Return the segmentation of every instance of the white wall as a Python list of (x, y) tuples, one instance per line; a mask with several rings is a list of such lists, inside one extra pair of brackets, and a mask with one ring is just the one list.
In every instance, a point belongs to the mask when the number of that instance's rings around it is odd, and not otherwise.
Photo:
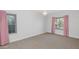
[(7, 14), (8, 13), (16, 14), (17, 16), (17, 33), (11, 34), (10, 33), (9, 38), (10, 42), (11, 42), (19, 40), (30, 37), (36, 35), (40, 34), (45, 32), (44, 27), (44, 19), (43, 15), (40, 14), (34, 11), (26, 10), (28, 11), (22, 10), (7, 10)]
[(70, 37), (79, 38), (79, 11), (61, 11), (59, 12), (51, 13), (48, 15), (47, 26), (47, 32), (51, 32), (51, 27), (52, 21), (51, 23), (52, 18), (50, 17), (54, 16), (57, 17), (61, 17), (65, 15), (69, 15), (69, 35)]

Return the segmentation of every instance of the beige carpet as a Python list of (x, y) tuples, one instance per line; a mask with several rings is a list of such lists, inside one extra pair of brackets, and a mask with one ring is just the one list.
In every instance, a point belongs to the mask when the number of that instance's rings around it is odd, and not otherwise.
[(53, 34), (46, 33), (46, 34), (37, 35), (37, 36), (29, 38), (22, 40), (14, 42), (4, 46), (0, 46), (0, 48), (1, 48), (4, 49), (2, 48), (11, 49), (78, 49), (79, 47), (79, 40), (77, 39), (69, 38), (57, 35)]

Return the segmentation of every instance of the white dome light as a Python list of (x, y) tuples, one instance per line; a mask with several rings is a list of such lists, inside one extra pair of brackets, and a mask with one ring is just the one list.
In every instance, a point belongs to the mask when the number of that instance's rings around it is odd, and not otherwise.
[(45, 16), (48, 14), (47, 11), (44, 11), (43, 14)]

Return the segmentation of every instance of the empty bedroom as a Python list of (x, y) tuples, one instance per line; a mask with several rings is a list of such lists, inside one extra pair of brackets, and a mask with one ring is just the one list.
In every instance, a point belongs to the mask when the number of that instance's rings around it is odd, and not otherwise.
[(79, 10), (0, 10), (0, 49), (79, 49)]

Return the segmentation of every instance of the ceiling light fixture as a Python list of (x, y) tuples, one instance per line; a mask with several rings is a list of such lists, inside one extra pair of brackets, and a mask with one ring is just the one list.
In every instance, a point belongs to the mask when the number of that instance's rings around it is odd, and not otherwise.
[(48, 14), (47, 11), (44, 11), (43, 14), (45, 16)]

